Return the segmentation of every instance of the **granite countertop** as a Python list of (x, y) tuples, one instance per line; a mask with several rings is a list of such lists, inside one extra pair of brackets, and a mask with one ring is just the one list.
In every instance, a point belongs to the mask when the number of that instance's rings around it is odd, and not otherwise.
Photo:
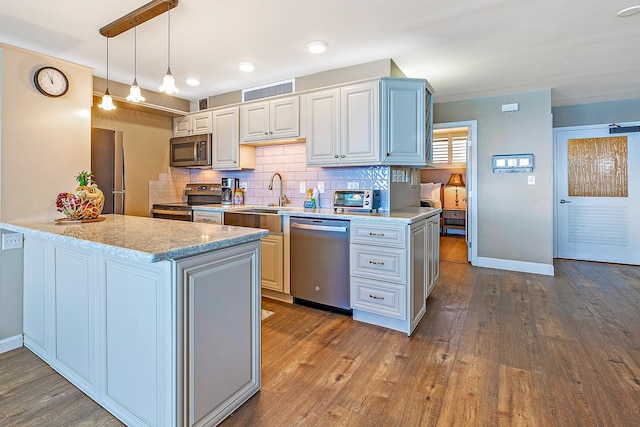
[(103, 253), (145, 262), (156, 262), (164, 260), (182, 258), (257, 240), (269, 235), (267, 230), (252, 228), (239, 227), (121, 215), (103, 215), (106, 219), (100, 222), (80, 223), (67, 223), (57, 224), (54, 219), (38, 219), (0, 223), (0, 228), (92, 250), (97, 250)]
[(262, 206), (244, 205), (213, 205), (201, 205), (193, 208), (194, 210), (223, 212), (231, 209), (239, 211), (244, 209), (249, 210), (255, 208), (265, 208), (277, 210), (281, 216), (290, 216), (303, 217), (340, 219), (379, 222), (393, 222), (405, 224), (411, 224), (418, 221), (441, 212), (442, 208), (416, 207), (406, 208), (389, 212), (369, 213), (371, 212), (345, 210), (336, 212), (331, 208), (307, 209), (287, 206), (283, 207), (271, 206), (266, 207)]

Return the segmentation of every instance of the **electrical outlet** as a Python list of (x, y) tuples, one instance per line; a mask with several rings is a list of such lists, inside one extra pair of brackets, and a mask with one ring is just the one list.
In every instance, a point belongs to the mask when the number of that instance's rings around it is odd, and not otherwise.
[(7, 233), (2, 235), (2, 250), (5, 250), (22, 248), (22, 244), (23, 238), (22, 234), (18, 233)]
[(535, 185), (535, 177), (534, 175), (530, 175), (529, 177), (528, 175), (528, 185)]
[(248, 190), (247, 189), (247, 182), (245, 181), (241, 181), (240, 184), (240, 188), (244, 191)]
[(307, 182), (300, 182), (299, 187), (299, 193), (306, 194), (306, 188), (307, 190), (306, 183)]
[(321, 194), (325, 192), (325, 189), (324, 182), (318, 182), (317, 184), (317, 188), (319, 192)]
[(359, 189), (359, 182), (355, 181), (357, 182), (348, 182), (347, 185), (347, 189)]

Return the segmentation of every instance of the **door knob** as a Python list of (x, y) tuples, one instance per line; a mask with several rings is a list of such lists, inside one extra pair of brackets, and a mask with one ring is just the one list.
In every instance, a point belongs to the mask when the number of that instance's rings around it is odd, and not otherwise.
[(572, 202), (564, 199), (561, 199), (560, 202), (560, 204), (570, 203)]

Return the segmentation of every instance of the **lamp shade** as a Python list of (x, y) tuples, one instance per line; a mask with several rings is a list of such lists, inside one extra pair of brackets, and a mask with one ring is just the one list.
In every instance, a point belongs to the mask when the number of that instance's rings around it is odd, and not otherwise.
[(452, 173), (447, 183), (445, 184), (448, 186), (465, 187), (465, 183), (462, 174), (458, 173)]

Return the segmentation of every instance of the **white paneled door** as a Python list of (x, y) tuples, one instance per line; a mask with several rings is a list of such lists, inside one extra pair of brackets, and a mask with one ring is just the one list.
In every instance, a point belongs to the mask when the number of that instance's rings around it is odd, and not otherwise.
[[(610, 133), (611, 125), (596, 125), (554, 129), (556, 172), (556, 190), (555, 205), (557, 258), (565, 258), (631, 264), (640, 264), (640, 132)], [(640, 123), (624, 123), (622, 127), (637, 127)]]

